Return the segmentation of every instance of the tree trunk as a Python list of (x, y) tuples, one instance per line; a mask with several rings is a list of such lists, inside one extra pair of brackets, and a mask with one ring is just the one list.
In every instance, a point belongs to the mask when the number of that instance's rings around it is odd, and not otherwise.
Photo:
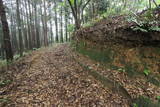
[[(23, 19), (22, 21), (23, 25), (21, 26), (23, 26), (23, 30), (24, 42), (24, 49), (27, 50), (29, 49), (28, 39), (27, 30), (27, 24), (25, 22), (26, 20), (25, 19), (29, 17), (24, 17), (27, 16), (25, 10), (25, 9), (26, 8), (21, 8), (21, 13), (25, 12), (24, 13), (24, 15), (22, 19)], [(24, 3), (22, 6), (23, 7)]]
[(40, 48), (40, 41), (39, 32), (39, 28), (37, 16), (37, 6), (35, 2), (34, 6), (35, 14), (35, 21), (36, 35), (36, 47), (39, 48)]
[(23, 44), (22, 33), (21, 29), (22, 29), (20, 16), (19, 5), (19, 0), (16, 0), (17, 10), (17, 22), (18, 26), (19, 38), (19, 50), (20, 56), (23, 56)]
[(44, 42), (45, 46), (48, 46), (48, 39), (47, 30), (48, 32), (47, 25), (47, 18), (46, 5), (46, 0), (42, 1), (44, 2)]
[(63, 10), (62, 5), (60, 11), (61, 11), (60, 14), (60, 20), (61, 32), (60, 30), (61, 34), (61, 39), (60, 39), (63, 44), (63, 12), (62, 8)]
[(32, 49), (32, 44), (30, 44), (31, 36), (30, 28), (29, 19), (28, 10), (27, 12), (28, 9), (26, 0), (24, 0), (25, 4), (25, 9), (27, 22), (27, 30), (26, 28), (28, 36), (28, 38), (27, 36), (28, 41), (27, 45), (28, 43), (28, 48), (26, 49)]
[(0, 0), (0, 15), (2, 24), (3, 32), (4, 45), (5, 49), (4, 47), (6, 53), (6, 57), (7, 61), (12, 61), (13, 59), (13, 54), (11, 44), (9, 32), (9, 29), (7, 20), (5, 10), (3, 3), (3, 2), (4, 1)]
[[(67, 27), (68, 21), (68, 11), (67, 7), (65, 7), (65, 33), (66, 43), (68, 40), (68, 25)], [(66, 1), (65, 0), (65, 5), (66, 5)]]
[(32, 8), (31, 6), (32, 13), (31, 11), (32, 17), (32, 22), (31, 26), (32, 34), (32, 38), (33, 48), (36, 48), (36, 31), (35, 20), (35, 16), (34, 5), (33, 7), (34, 3), (33, 2), (35, 1), (32, 1)]
[(151, 0), (149, 0), (149, 9), (153, 8), (151, 6)]
[[(15, 15), (14, 13), (11, 13), (11, 20), (10, 18), (11, 24), (11, 37), (12, 49), (13, 53), (17, 51), (16, 50), (18, 49), (18, 42), (16, 32), (16, 22), (15, 18), (16, 20)], [(11, 5), (12, 7), (10, 8), (14, 9), (12, 1), (11, 0)]]
[(58, 36), (58, 27), (57, 14), (57, 5), (56, 0), (54, 0), (54, 6), (55, 18), (55, 22), (56, 34), (56, 42), (58, 42), (59, 41)]
[(54, 42), (53, 37), (53, 36), (52, 23), (52, 10), (51, 9), (52, 9), (51, 7), (49, 12), (50, 12), (50, 34), (51, 40), (51, 44)]
[(29, 34), (30, 32), (29, 39), (29, 47), (32, 51), (33, 46), (32, 41), (32, 22), (31, 9), (31, 5), (30, 7), (31, 3), (30, 5), (30, 0), (28, 0), (28, 4), (29, 14), (29, 19), (31, 20), (28, 20), (29, 24), (28, 22), (29, 32), (30, 30)]

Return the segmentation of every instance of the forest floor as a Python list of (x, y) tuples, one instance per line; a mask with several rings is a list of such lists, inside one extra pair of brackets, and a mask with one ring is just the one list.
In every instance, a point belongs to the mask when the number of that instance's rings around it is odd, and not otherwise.
[[(9, 66), (7, 70), (1, 68), (0, 81), (0, 106), (15, 107), (51, 107), (128, 107), (132, 103), (134, 99), (140, 96), (147, 96), (154, 101), (159, 94), (160, 96), (160, 87), (154, 85), (146, 81), (143, 76), (136, 78), (129, 78), (125, 72), (117, 72), (117, 70), (113, 70), (106, 68), (98, 62), (93, 60), (87, 56), (75, 52), (74, 47), (71, 48), (70, 44), (64, 43), (66, 44), (54, 44), (54, 46), (49, 47), (40, 49), (32, 52), (24, 57), (19, 59)], [(158, 105), (154, 107), (159, 107)]]
[(89, 75), (89, 71), (81, 66), (76, 59), (81, 59), (79, 55), (78, 58), (68, 44), (59, 44), (52, 47), (45, 48), (35, 51), (31, 54), (26, 56), (15, 63), (9, 68), (8, 72), (11, 77), (13, 82), (6, 86), (0, 88), (0, 106), (19, 107), (123, 107), (129, 107), (129, 100), (120, 95), (105, 87), (100, 81), (96, 80), (93, 76)]

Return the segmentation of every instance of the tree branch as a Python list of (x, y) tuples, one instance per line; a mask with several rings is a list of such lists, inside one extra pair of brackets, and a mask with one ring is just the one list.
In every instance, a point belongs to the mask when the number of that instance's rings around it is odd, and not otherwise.
[(77, 0), (74, 0), (74, 3), (75, 13), (77, 16)]
[(81, 7), (82, 3), (83, 0), (81, 0), (79, 5), (79, 9)]
[(72, 4), (70, 0), (67, 0), (70, 6), (74, 17), (76, 18), (76, 15), (74, 7), (73, 8)]
[(82, 8), (82, 12), (84, 9), (88, 4), (91, 0), (88, 0), (84, 5)]
[(158, 7), (157, 2), (156, 4), (155, 0), (153, 0), (153, 4), (154, 3), (156, 7)]

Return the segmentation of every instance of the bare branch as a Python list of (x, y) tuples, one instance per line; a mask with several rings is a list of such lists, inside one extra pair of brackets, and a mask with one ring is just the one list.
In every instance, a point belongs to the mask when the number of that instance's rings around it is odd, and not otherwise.
[(84, 9), (88, 4), (91, 0), (88, 0), (82, 8), (82, 12)]

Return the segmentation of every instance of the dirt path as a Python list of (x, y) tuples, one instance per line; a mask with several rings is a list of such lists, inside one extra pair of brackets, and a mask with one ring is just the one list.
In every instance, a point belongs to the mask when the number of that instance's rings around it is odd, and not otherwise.
[[(15, 79), (10, 90), (6, 95), (0, 96), (4, 98), (8, 98), (12, 101), (5, 106), (16, 107), (47, 107), (123, 107), (127, 106), (127, 100), (121, 96), (104, 87), (99, 81), (95, 80), (92, 76), (88, 75), (88, 71), (84, 71), (84, 69), (73, 59), (71, 50), (68, 44), (61, 44), (57, 46), (52, 48), (41, 49), (35, 52), (30, 56), (27, 57), (22, 60), (18, 70), (20, 69), (20, 73), (15, 73)], [(16, 68), (13, 70), (17, 70)]]

